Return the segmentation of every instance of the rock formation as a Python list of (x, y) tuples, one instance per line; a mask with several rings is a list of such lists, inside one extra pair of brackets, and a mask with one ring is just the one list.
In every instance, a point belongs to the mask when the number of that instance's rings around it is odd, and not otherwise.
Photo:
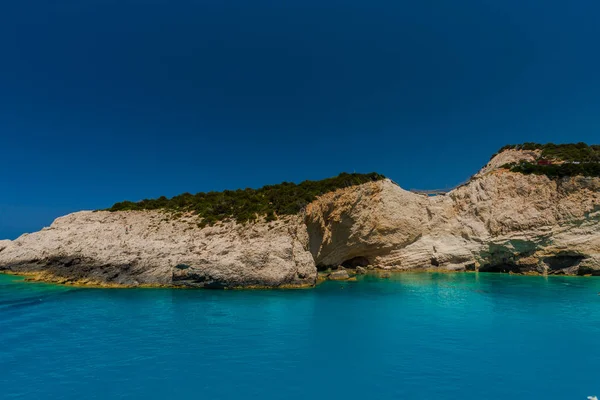
[(0, 264), (10, 271), (32, 274), (42, 280), (102, 285), (195, 286), (221, 287), (250, 286), (263, 287), (312, 285), (317, 277), (311, 255), (306, 250), (308, 238), (298, 216), (284, 218), (274, 222), (240, 225), (232, 222), (199, 229), (197, 219), (191, 215), (174, 218), (172, 213), (156, 211), (97, 212), (82, 211), (59, 218), (48, 228), (36, 233), (23, 235), (0, 251)]
[(177, 215), (166, 211), (83, 211), (59, 218), (49, 227), (35, 233), (23, 235), (14, 241), (0, 241), (0, 271), (31, 275), (35, 279), (58, 282), (110, 286), (282, 287), (313, 286), (317, 280), (317, 270), (341, 265), (351, 269), (367, 265), (386, 270), (469, 270), (553, 274), (600, 274), (600, 178), (582, 176), (552, 179), (542, 175), (524, 175), (501, 168), (507, 162), (532, 161), (539, 155), (534, 151), (506, 150), (497, 155), (467, 183), (444, 195), (429, 197), (404, 190), (389, 180), (372, 182), (327, 193), (308, 205), (303, 213), (293, 216), (284, 216), (275, 221), (243, 224), (224, 222), (201, 228), (194, 214)]

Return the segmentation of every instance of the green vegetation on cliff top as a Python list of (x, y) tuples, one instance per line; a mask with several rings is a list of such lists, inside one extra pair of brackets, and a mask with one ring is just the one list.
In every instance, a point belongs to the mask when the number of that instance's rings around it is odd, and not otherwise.
[(497, 154), (505, 150), (513, 149), (520, 150), (541, 150), (541, 154), (540, 159), (557, 160), (561, 161), (590, 162), (600, 162), (600, 145), (588, 145), (582, 142), (574, 144), (557, 144), (551, 143), (543, 144), (528, 142), (516, 145), (507, 145), (501, 148)]
[(545, 175), (552, 179), (573, 176), (591, 176), (596, 177), (600, 176), (600, 145), (588, 145), (582, 142), (574, 144), (541, 144), (528, 142), (520, 145), (507, 145), (500, 149), (499, 153), (503, 151), (511, 149), (522, 150), (541, 150), (541, 154), (534, 163), (530, 162), (512, 163), (502, 166), (513, 172), (528, 174)]
[(577, 176), (600, 177), (600, 162), (589, 162), (577, 164), (569, 163), (554, 165), (540, 165), (527, 162), (517, 164), (508, 164), (503, 167), (510, 169), (511, 172), (515, 172), (525, 174), (545, 175), (552, 179), (573, 176)]
[[(375, 173), (365, 174), (343, 173), (335, 177), (317, 181), (305, 181), (299, 184), (285, 182), (275, 185), (270, 185), (257, 189), (226, 190), (221, 192), (201, 192), (196, 194), (184, 193), (169, 199), (164, 196), (154, 199), (145, 199), (137, 202), (125, 201), (114, 204), (108, 211), (146, 210), (169, 210), (177, 212), (193, 212), (201, 218), (199, 225), (211, 225), (218, 221), (233, 219), (241, 223), (253, 221), (265, 216), (267, 221), (276, 220), (277, 216), (297, 214), (318, 196), (338, 189), (384, 179), (383, 175)], [(501, 148), (497, 154), (508, 149), (525, 150), (541, 150), (540, 156), (535, 163), (526, 162), (506, 164), (503, 167), (519, 173), (545, 175), (551, 178), (580, 175), (587, 176), (600, 176), (600, 145), (588, 145), (584, 143), (570, 144), (541, 144), (529, 142), (517, 145), (507, 145)], [(543, 160), (550, 165), (539, 164)]]
[(338, 189), (384, 179), (384, 176), (376, 173), (364, 174), (354, 174), (343, 173), (335, 177), (317, 181), (305, 181), (298, 184), (286, 182), (275, 185), (270, 185), (257, 189), (239, 189), (234, 191), (228, 190), (221, 192), (202, 192), (195, 194), (185, 193), (169, 199), (163, 196), (157, 199), (147, 199), (137, 202), (125, 201), (114, 204), (108, 211), (144, 210), (154, 210), (163, 209), (184, 212), (193, 212), (202, 218), (198, 225), (211, 225), (216, 222), (232, 218), (241, 223), (252, 221), (264, 216), (269, 221), (274, 220), (281, 215), (289, 215), (298, 213), (318, 196)]

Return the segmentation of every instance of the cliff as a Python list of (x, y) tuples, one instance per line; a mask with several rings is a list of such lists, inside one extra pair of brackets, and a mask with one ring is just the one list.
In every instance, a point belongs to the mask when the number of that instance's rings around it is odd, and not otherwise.
[(97, 285), (152, 286), (198, 286), (221, 287), (251, 286), (262, 287), (314, 285), (316, 278), (314, 262), (306, 250), (308, 238), (298, 216), (271, 222), (241, 225), (234, 222), (223, 223), (210, 227), (199, 228), (195, 217), (188, 215), (175, 218), (171, 213), (156, 211), (93, 212), (82, 211), (59, 218), (49, 227), (35, 233), (21, 236), (0, 252), (0, 262), (8, 271), (32, 274), (39, 279), (59, 282)]
[(502, 165), (523, 161), (534, 162), (540, 151), (508, 149), (497, 155), (466, 184), (444, 195), (429, 197), (404, 190), (388, 179), (365, 183), (324, 194), (311, 203), (300, 213), (268, 222), (264, 218), (254, 223), (220, 222), (212, 226), (203, 226), (193, 213), (174, 213), (160, 210), (79, 212), (57, 219), (51, 226), (33, 234), (24, 235), (14, 241), (0, 241), (0, 270), (31, 275), (35, 279), (59, 282), (111, 286), (276, 287), (298, 287), (315, 285), (319, 270), (343, 265), (349, 269), (368, 266), (392, 270), (430, 269), (439, 270), (469, 270), (553, 274), (600, 274), (600, 178), (579, 176), (551, 179), (546, 176), (511, 172)]

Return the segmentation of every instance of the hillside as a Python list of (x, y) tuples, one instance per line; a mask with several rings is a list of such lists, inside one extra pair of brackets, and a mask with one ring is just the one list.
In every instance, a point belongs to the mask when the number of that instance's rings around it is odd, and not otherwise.
[(234, 191), (228, 190), (221, 192), (202, 192), (194, 194), (185, 193), (169, 199), (163, 196), (157, 199), (147, 199), (137, 202), (125, 201), (114, 204), (108, 211), (155, 210), (163, 209), (178, 212), (191, 212), (199, 217), (199, 226), (211, 225), (215, 222), (232, 219), (240, 223), (255, 221), (264, 216), (268, 222), (274, 220), (279, 216), (296, 214), (308, 204), (321, 195), (339, 189), (385, 179), (384, 176), (376, 173), (364, 174), (352, 173), (354, 174), (342, 173), (335, 177), (316, 181), (305, 181), (298, 184), (286, 182), (275, 185), (270, 185), (257, 189), (239, 189)]

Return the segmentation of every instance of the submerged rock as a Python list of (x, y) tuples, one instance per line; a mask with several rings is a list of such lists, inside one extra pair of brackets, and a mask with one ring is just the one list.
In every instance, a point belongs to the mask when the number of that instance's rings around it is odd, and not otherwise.
[(345, 270), (344, 269), (340, 269), (335, 271), (330, 274), (329, 273), (328, 279), (333, 280), (346, 280), (350, 278), (350, 277), (349, 273)]

